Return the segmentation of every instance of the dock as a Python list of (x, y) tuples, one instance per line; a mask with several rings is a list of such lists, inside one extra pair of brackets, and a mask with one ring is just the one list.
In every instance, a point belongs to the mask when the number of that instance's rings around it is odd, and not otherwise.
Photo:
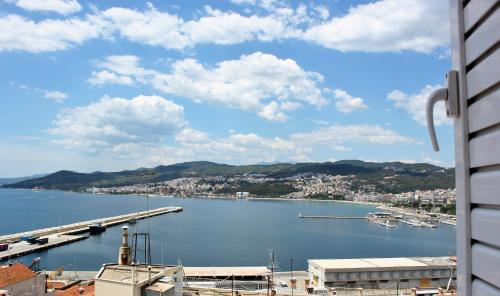
[[(128, 223), (131, 219), (138, 220), (170, 213), (183, 212), (183, 207), (163, 207), (150, 210), (109, 217), (68, 224), (64, 225), (5, 235), (0, 236), (0, 243), (9, 243), (8, 250), (0, 252), (0, 261), (47, 249), (81, 240), (89, 237), (81, 234), (89, 231), (89, 226), (93, 224), (100, 224), (105, 227)], [(27, 237), (48, 238), (48, 242), (43, 244), (31, 244), (25, 241), (21, 241), (21, 237)]]
[(55, 234), (48, 236), (44, 236), (41, 238), (48, 238), (48, 242), (42, 245), (36, 244), (31, 244), (25, 241), (20, 241), (11, 245), (8, 250), (0, 252), (0, 261), (7, 260), (17, 257), (36, 252), (67, 244), (82, 240), (88, 238), (88, 236), (78, 235), (59, 235)]
[(298, 218), (313, 219), (333, 219), (342, 220), (347, 219), (345, 220), (360, 219), (367, 219), (367, 217), (361, 217), (355, 216), (351, 217), (345, 216), (319, 216), (305, 215), (299, 214)]

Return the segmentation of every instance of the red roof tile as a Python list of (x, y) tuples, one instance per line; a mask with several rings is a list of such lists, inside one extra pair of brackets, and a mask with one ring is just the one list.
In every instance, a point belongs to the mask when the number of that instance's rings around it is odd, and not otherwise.
[[(89, 285), (76, 285), (69, 288), (65, 290), (56, 290), (56, 295), (59, 296), (81, 296), (79, 295), (88, 296), (94, 296), (94, 289), (95, 287), (93, 283)], [(80, 295), (79, 289), (83, 287), (84, 293)]]
[(0, 288), (4, 287), (35, 277), (35, 273), (26, 266), (20, 263), (16, 263), (11, 265), (0, 266)]

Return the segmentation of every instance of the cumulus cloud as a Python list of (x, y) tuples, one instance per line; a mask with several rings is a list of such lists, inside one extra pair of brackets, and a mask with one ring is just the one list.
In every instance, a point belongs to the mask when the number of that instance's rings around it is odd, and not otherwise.
[(130, 99), (104, 97), (99, 101), (86, 106), (64, 109), (57, 117), (54, 123), (55, 127), (47, 131), (51, 134), (62, 138), (59, 142), (72, 149), (82, 150), (86, 152), (98, 152), (103, 150), (118, 149), (123, 145), (137, 144), (146, 146), (162, 143), (165, 137), (176, 133), (184, 128), (186, 124), (183, 107), (161, 97), (157, 96), (145, 96), (141, 95)]
[(180, 26), (184, 21), (177, 16), (165, 12), (161, 12), (152, 7), (143, 12), (127, 8), (113, 7), (101, 12), (101, 16), (108, 21), (113, 30), (119, 32), (120, 35), (132, 41), (155, 46), (161, 46), (167, 48), (181, 49), (188, 45), (188, 40), (180, 30)]
[[(413, 94), (408, 94), (399, 90), (394, 90), (388, 94), (387, 98), (394, 103), (395, 107), (402, 110), (411, 116), (413, 120), (426, 127), (426, 103), (429, 96), (433, 91), (442, 87), (441, 85), (427, 85), (417, 93)], [(450, 124), (453, 122), (448, 118), (446, 116), (445, 107), (443, 102), (438, 102), (434, 111), (434, 122), (436, 126), (444, 124)]]
[(6, 2), (12, 3), (21, 8), (30, 11), (54, 12), (59, 14), (66, 15), (74, 13), (80, 11), (82, 8), (78, 1), (74, 0), (6, 0)]
[(44, 91), (44, 97), (55, 101), (61, 103), (68, 97), (67, 94), (59, 91)]
[[(323, 79), (321, 74), (304, 70), (293, 59), (282, 59), (270, 54), (257, 52), (249, 55), (242, 55), (239, 59), (223, 61), (212, 67), (206, 66), (194, 59), (179, 60), (172, 63), (170, 72), (164, 73), (153, 70), (146, 69), (140, 66), (138, 58), (134, 56), (111, 56), (102, 61), (97, 63), (97, 67), (118, 75), (124, 75), (138, 82), (151, 85), (156, 89), (168, 94), (172, 94), (188, 98), (197, 102), (206, 102), (254, 112), (265, 119), (273, 121), (285, 121), (288, 117), (285, 113), (299, 108), (304, 104), (320, 107), (326, 104), (327, 100), (323, 93), (321, 86)], [(92, 82), (105, 82), (112, 83), (111, 78), (105, 81), (97, 79), (97, 72), (88, 80)]]
[[(308, 5), (300, 4), (294, 7), (283, 1), (237, 1), (260, 7), (247, 13), (219, 10), (206, 6), (203, 12), (195, 18), (186, 20), (175, 14), (159, 10), (150, 4), (143, 10), (120, 7), (113, 7), (103, 10), (93, 9), (92, 13), (83, 16), (60, 20), (56, 19), (48, 19), (38, 22), (13, 14), (2, 16), (0, 20), (0, 51), (20, 50), (34, 52), (64, 50), (94, 38), (111, 38), (119, 37), (142, 44), (180, 50), (202, 44), (212, 44), (229, 45), (252, 41), (270, 42), (294, 39), (314, 43), (325, 47), (343, 51), (389, 52), (406, 50), (429, 53), (447, 46), (449, 37), (447, 5), (445, 1), (423, 0), (381, 0), (376, 2), (354, 6), (344, 15), (331, 18), (327, 7), (310, 3)], [(42, 7), (41, 2), (53, 3), (45, 6), (61, 13), (69, 13), (80, 5), (74, 0), (8, 0), (34, 9)], [(55, 3), (61, 4), (57, 9)]]
[(365, 104), (363, 99), (359, 97), (354, 97), (345, 91), (341, 89), (336, 89), (333, 91), (336, 101), (336, 107), (340, 112), (345, 113), (349, 113), (357, 111), (367, 110), (368, 106)]
[(204, 142), (209, 140), (209, 136), (207, 133), (194, 129), (188, 127), (186, 128), (185, 128), (181, 131), (175, 136), (175, 140), (180, 143), (197, 143)]
[(253, 133), (240, 133), (230, 130), (227, 135), (213, 136), (206, 132), (190, 126), (184, 117), (183, 107), (161, 97), (140, 95), (131, 99), (103, 97), (100, 101), (85, 106), (63, 109), (54, 121), (54, 127), (47, 131), (56, 138), (55, 142), (69, 149), (102, 156), (135, 161), (140, 165), (156, 165), (164, 163), (209, 159), (215, 161), (233, 163), (253, 163), (265, 161), (301, 161), (310, 160), (318, 150), (339, 153), (350, 151), (350, 145), (390, 145), (416, 143), (414, 139), (401, 135), (393, 130), (374, 125), (329, 125), (306, 132), (292, 134), (282, 137), (266, 137)]
[(378, 125), (360, 124), (362, 125), (334, 125), (320, 128), (308, 133), (300, 133), (292, 134), (291, 138), (294, 142), (315, 144), (338, 144), (353, 142), (360, 143), (383, 144), (415, 143), (415, 140), (409, 137), (403, 136), (393, 130), (384, 128)]
[(72, 18), (60, 20), (58, 19), (49, 19), (37, 22), (15, 14), (10, 14), (0, 17), (0, 51), (17, 51), (38, 52), (64, 50), (90, 39), (105, 36), (105, 31), (102, 21), (97, 17), (91, 16), (84, 19), (78, 18)]
[[(188, 141), (177, 139), (181, 148), (171, 145), (166, 145), (151, 147), (142, 147), (134, 146), (128, 156), (137, 156), (142, 155), (146, 162), (144, 165), (154, 166), (160, 163), (173, 163), (182, 161), (201, 160), (209, 159), (213, 161), (229, 163), (250, 164), (261, 162), (291, 161), (313, 161), (315, 152), (319, 149), (327, 149), (334, 153), (344, 153), (350, 151), (349, 144), (364, 145), (391, 145), (416, 143), (414, 139), (403, 136), (392, 130), (385, 129), (376, 125), (333, 125), (327, 127), (313, 130), (305, 133), (297, 133), (282, 137), (264, 137), (254, 133), (240, 133), (233, 131), (226, 137), (209, 137), (203, 133), (203, 139), (193, 138), (197, 140)], [(191, 134), (183, 131), (179, 134)], [(194, 131), (195, 134), (201, 131)]]
[[(246, 163), (254, 163), (262, 161), (270, 162), (287, 160), (300, 161), (309, 161), (314, 160), (314, 154), (320, 149), (328, 149), (333, 153), (341, 153), (350, 151), (350, 144), (363, 145), (389, 145), (415, 143), (414, 139), (403, 136), (392, 130), (385, 129), (376, 125), (333, 125), (327, 127), (316, 129), (303, 133), (294, 133), (285, 138), (267, 138), (252, 134), (233, 134), (227, 139), (221, 142), (230, 147), (233, 153), (240, 152), (250, 156), (249, 161), (245, 160)], [(228, 155), (237, 158), (229, 152)], [(262, 160), (263, 155), (266, 159)]]
[(131, 85), (132, 85), (133, 81), (131, 77), (117, 74), (106, 70), (102, 70), (104, 71), (95, 72), (97, 71), (92, 71), (91, 76), (88, 80), (88, 84), (89, 83), (93, 85), (114, 84)]
[(313, 26), (304, 31), (303, 39), (330, 48), (342, 51), (382, 52), (415, 51), (425, 53), (429, 53), (438, 48), (448, 45), (449, 38), (448, 6), (447, 1), (424, 0), (382, 0), (360, 5), (350, 8), (347, 14), (333, 18), (319, 25)]

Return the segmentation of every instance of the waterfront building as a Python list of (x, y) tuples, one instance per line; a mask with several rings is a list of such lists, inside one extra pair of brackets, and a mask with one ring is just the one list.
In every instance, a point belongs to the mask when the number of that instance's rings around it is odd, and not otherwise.
[(419, 287), (423, 288), (430, 287), (436, 288), (441, 287), (447, 287), (450, 281), (451, 286), (455, 286), (456, 274), (456, 260), (451, 257), (412, 257), (410, 258), (374, 258), (352, 259), (312, 259), (308, 260), (308, 269), (309, 279), (312, 286), (317, 289), (332, 287), (378, 289), (389, 288), (410, 288)]
[(236, 197), (239, 198), (248, 198), (249, 196), (249, 192), (236, 192)]

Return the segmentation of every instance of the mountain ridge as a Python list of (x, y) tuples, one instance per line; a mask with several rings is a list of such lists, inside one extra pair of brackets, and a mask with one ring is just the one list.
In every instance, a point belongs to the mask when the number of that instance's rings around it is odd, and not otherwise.
[[(84, 188), (93, 187), (108, 187), (160, 182), (185, 177), (233, 176), (254, 174), (265, 175), (272, 178), (285, 178), (300, 174), (358, 175), (364, 178), (381, 179), (385, 176), (397, 174), (405, 177), (409, 182), (417, 181), (424, 185), (426, 179), (432, 180), (431, 176), (439, 178), (444, 177), (442, 187), (446, 188), (450, 187), (449, 178), (452, 170), (426, 163), (418, 163), (412, 164), (400, 162), (369, 162), (358, 160), (343, 160), (334, 162), (279, 163), (273, 164), (233, 165), (204, 161), (196, 161), (179, 163), (168, 165), (161, 165), (151, 168), (140, 168), (133, 170), (126, 170), (115, 172), (105, 172), (81, 173), (67, 170), (63, 170), (44, 176), (0, 186), (4, 188), (22, 188), (29, 189), (38, 188), (80, 191)], [(435, 186), (440, 187), (439, 180)]]

